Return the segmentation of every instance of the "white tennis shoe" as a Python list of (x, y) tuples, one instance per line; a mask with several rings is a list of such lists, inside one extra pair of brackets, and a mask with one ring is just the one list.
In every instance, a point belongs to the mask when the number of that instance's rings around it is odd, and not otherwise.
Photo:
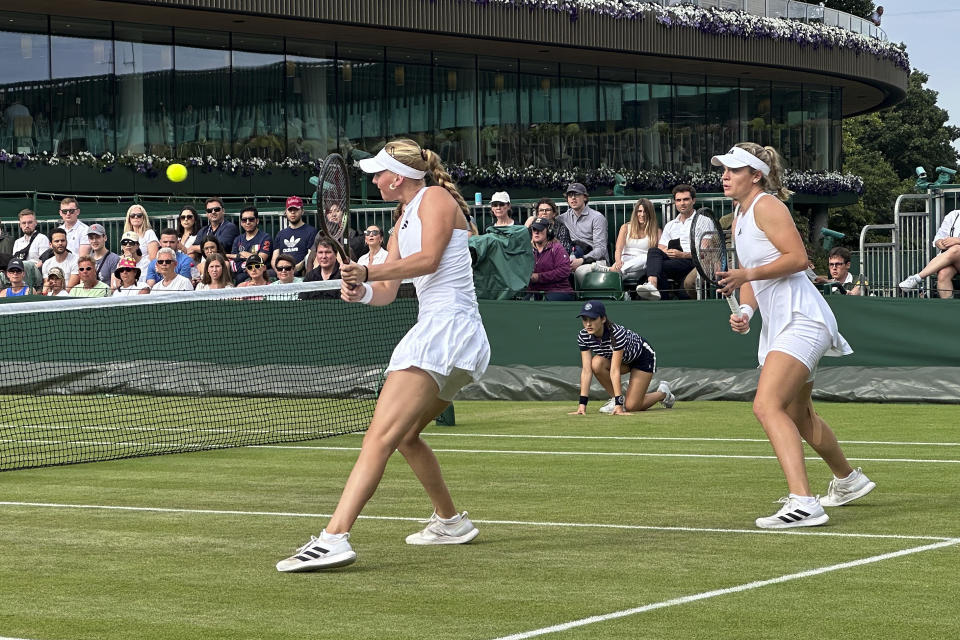
[(830, 519), (824, 511), (818, 499), (811, 504), (805, 504), (792, 497), (785, 497), (778, 500), (785, 505), (772, 516), (757, 518), (755, 522), (757, 527), (765, 529), (777, 529), (797, 527), (816, 526), (824, 524)]
[(920, 288), (922, 284), (922, 279), (917, 275), (915, 274), (910, 276), (899, 284), (899, 288), (904, 291), (912, 291), (916, 290)]
[(820, 502), (823, 507), (836, 507), (844, 505), (868, 494), (876, 487), (876, 483), (872, 481), (863, 473), (861, 468), (857, 468), (846, 478), (835, 478), (830, 481), (826, 497), (821, 498)]
[(674, 394), (673, 394), (667, 381), (661, 381), (658, 386), (657, 390), (665, 394), (665, 398), (661, 402), (662, 406), (667, 409), (673, 408), (676, 400)]
[(615, 399), (611, 398), (609, 401), (599, 408), (599, 412), (603, 414), (612, 414), (614, 410), (615, 404)]
[(311, 536), (311, 540), (298, 549), (294, 555), (278, 562), (276, 567), (279, 572), (302, 572), (328, 569), (345, 566), (355, 562), (357, 555), (349, 543), (349, 534), (344, 534), (343, 538), (333, 543), (328, 543), (325, 531), (318, 537)]
[(464, 512), (447, 521), (442, 520), (435, 511), (427, 522), (427, 526), (421, 531), (407, 536), (406, 543), (412, 545), (464, 544), (470, 542), (478, 535), (479, 531), (467, 516), (467, 511)]
[(647, 282), (637, 285), (636, 290), (637, 295), (642, 299), (649, 300), (661, 300), (661, 295), (656, 286), (651, 283)]

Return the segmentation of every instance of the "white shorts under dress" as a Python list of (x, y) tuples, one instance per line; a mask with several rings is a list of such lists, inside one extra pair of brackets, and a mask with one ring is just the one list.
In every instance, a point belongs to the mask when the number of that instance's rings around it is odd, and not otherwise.
[(802, 362), (807, 368), (809, 372), (807, 382), (813, 381), (818, 363), (831, 346), (831, 335), (824, 331), (823, 325), (805, 316), (795, 313), (783, 331), (774, 338), (768, 351), (779, 351), (787, 354)]

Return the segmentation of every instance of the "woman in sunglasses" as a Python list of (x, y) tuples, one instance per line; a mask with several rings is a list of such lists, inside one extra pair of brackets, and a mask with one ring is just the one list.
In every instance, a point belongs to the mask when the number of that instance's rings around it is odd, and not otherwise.
[(177, 225), (177, 229), (180, 245), (180, 251), (187, 252), (187, 249), (195, 244), (199, 227), (196, 209), (191, 206), (183, 206), (179, 215)]
[[(132, 261), (136, 266), (139, 271), (137, 283), (139, 285), (146, 286), (146, 274), (150, 263), (150, 259), (143, 255), (140, 248), (140, 241), (135, 231), (128, 231), (123, 234), (120, 243), (120, 257), (121, 261), (125, 259)], [(111, 281), (111, 288), (116, 289), (120, 286), (120, 280), (115, 274)]]
[(130, 259), (125, 257), (120, 259), (117, 267), (114, 272), (114, 276), (119, 282), (119, 286), (115, 286), (113, 295), (118, 296), (123, 296), (138, 295), (144, 293), (149, 293), (149, 288), (142, 284), (137, 284), (141, 274), (141, 269), (137, 268), (137, 263)]
[(34, 289), (24, 283), (24, 268), (23, 261), (18, 258), (13, 258), (9, 262), (6, 268), (6, 275), (9, 282), (10, 286), (0, 291), (0, 297), (12, 297), (34, 295)]
[(369, 252), (361, 256), (357, 260), (357, 264), (365, 266), (382, 264), (386, 259), (388, 254), (387, 250), (383, 246), (383, 234), (382, 230), (379, 226), (370, 224), (364, 232), (364, 237), (365, 243)]
[(246, 259), (245, 269), (248, 279), (236, 286), (240, 287), (259, 286), (271, 284), (267, 279), (266, 270), (266, 265), (261, 256), (255, 254)]
[(159, 240), (155, 232), (152, 228), (146, 211), (144, 207), (138, 204), (134, 204), (128, 208), (124, 227), (124, 232), (135, 232), (138, 238), (141, 252), (144, 255), (151, 261), (156, 258), (157, 253), (160, 247)]

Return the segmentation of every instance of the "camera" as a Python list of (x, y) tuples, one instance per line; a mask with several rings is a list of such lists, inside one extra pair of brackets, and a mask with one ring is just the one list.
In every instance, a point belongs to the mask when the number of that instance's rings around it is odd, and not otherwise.
[(953, 176), (958, 172), (947, 167), (939, 166), (935, 170), (940, 174), (945, 174), (949, 176)]
[(919, 166), (914, 169), (919, 180), (925, 180), (927, 177), (927, 175), (924, 168)]

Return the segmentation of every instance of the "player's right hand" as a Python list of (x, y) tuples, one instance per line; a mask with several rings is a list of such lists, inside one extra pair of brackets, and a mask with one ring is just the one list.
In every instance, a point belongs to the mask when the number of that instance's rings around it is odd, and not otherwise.
[(362, 286), (355, 286), (348, 284), (345, 279), (341, 285), (341, 299), (346, 302), (360, 302), (365, 294), (366, 292), (366, 288)]
[(585, 415), (586, 411), (586, 409), (584, 405), (579, 405), (576, 411), (572, 412), (568, 412), (568, 415)]
[(745, 334), (749, 332), (750, 326), (750, 321), (749, 317), (743, 314), (730, 314), (730, 326), (733, 331), (740, 334)]

